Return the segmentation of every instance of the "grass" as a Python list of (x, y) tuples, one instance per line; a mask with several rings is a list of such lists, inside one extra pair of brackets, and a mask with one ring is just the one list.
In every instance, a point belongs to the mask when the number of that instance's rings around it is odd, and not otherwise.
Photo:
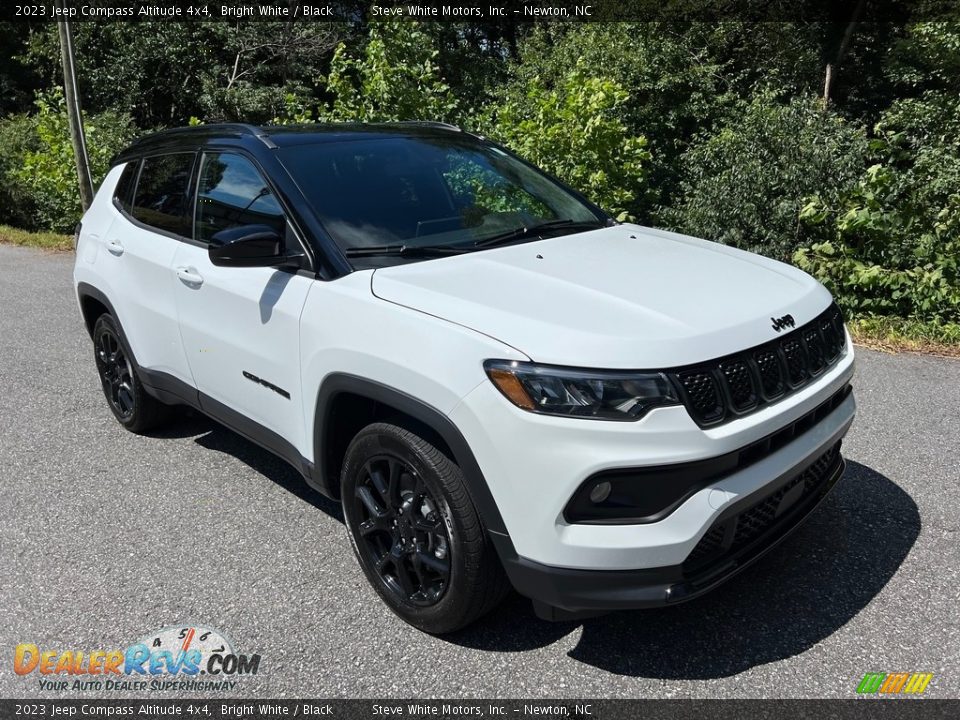
[(871, 349), (894, 353), (899, 352), (914, 352), (956, 358), (960, 358), (960, 324), (952, 323), (935, 323), (892, 317), (868, 316), (848, 321), (848, 328), (855, 343)]
[(74, 247), (73, 236), (50, 232), (33, 232), (19, 229), (4, 225), (0, 225), (0, 243), (10, 244), (20, 246), (40, 248), (55, 251), (72, 251)]

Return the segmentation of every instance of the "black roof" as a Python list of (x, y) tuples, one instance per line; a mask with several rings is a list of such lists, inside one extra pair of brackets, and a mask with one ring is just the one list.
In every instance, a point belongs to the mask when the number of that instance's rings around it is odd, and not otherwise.
[(441, 135), (449, 137), (452, 133), (463, 133), (458, 127), (444, 123), (421, 121), (404, 121), (385, 123), (314, 123), (298, 125), (287, 125), (259, 126), (236, 123), (213, 124), (174, 128), (150, 134), (139, 138), (120, 154), (120, 158), (141, 153), (156, 148), (165, 148), (183, 141), (207, 141), (222, 138), (256, 138), (269, 148), (376, 137), (434, 137)]

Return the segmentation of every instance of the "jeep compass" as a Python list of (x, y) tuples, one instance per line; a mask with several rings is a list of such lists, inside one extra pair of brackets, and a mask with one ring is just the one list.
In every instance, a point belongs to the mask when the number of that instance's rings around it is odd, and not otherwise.
[(808, 517), (844, 473), (840, 444), (854, 417), (852, 348), (839, 310), (823, 286), (792, 266), (712, 242), (614, 220), (586, 198), (489, 140), (440, 123), (267, 127), (212, 125), (166, 131), (140, 139), (117, 157), (78, 229), (74, 283), (107, 404), (121, 426), (140, 434), (170, 420), (173, 405), (191, 406), (291, 463), (318, 492), (342, 502), (349, 539), (365, 577), (387, 606), (410, 624), (436, 634), (461, 628), (495, 606), (512, 587), (532, 600), (539, 616), (554, 619), (620, 609), (664, 606), (700, 596), (760, 557)]

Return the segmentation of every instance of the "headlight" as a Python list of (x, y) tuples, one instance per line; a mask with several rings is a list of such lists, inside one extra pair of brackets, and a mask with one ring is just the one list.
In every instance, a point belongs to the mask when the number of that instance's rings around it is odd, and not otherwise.
[(584, 370), (505, 360), (488, 360), (483, 365), (492, 382), (512, 403), (525, 410), (545, 414), (607, 420), (636, 420), (656, 406), (679, 404), (679, 400), (672, 384), (663, 373), (651, 372), (638, 373), (617, 371)]

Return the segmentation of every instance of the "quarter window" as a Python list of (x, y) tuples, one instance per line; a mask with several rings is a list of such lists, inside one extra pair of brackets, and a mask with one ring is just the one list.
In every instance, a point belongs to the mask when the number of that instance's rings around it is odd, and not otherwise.
[(204, 154), (199, 178), (195, 226), (196, 240), (216, 244), (223, 243), (219, 235), (225, 231), (241, 227), (250, 227), (251, 231), (268, 228), (284, 238), (286, 230), (286, 218), (277, 199), (260, 173), (251, 161), (240, 155), (230, 153)]
[(138, 159), (130, 162), (125, 166), (119, 179), (115, 191), (114, 198), (125, 212), (131, 212), (134, 186), (136, 182), (137, 171), (140, 164)]
[(183, 236), (190, 236), (190, 222), (188, 186), (195, 155), (182, 153), (146, 158), (140, 173), (131, 214), (139, 221), (155, 228)]

